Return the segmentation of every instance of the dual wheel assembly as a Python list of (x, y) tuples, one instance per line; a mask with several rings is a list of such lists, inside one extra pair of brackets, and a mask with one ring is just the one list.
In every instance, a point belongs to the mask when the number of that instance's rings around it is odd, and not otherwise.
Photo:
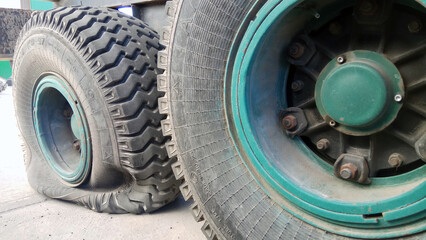
[(397, 1), (370, 0), (338, 1), (334, 0), (316, 1), (245, 0), (223, 1), (217, 4), (200, 0), (196, 1), (172, 1), (167, 3), (167, 11), (172, 21), (169, 28), (162, 34), (167, 48), (159, 53), (159, 66), (166, 71), (158, 77), (159, 90), (166, 92), (159, 102), (160, 112), (169, 116), (162, 121), (163, 133), (172, 138), (166, 145), (169, 156), (179, 158), (173, 167), (176, 177), (183, 180), (181, 191), (185, 198), (195, 200), (190, 209), (197, 221), (204, 221), (203, 230), (208, 239), (298, 239), (393, 238), (422, 239), (426, 237), (426, 104), (426, 1)]
[(160, 121), (166, 117), (158, 111), (158, 100), (163, 94), (157, 91), (157, 52), (163, 48), (159, 43), (159, 35), (140, 20), (109, 9), (85, 7), (68, 8), (64, 7), (34, 14), (22, 30), (15, 52), (13, 71), (15, 82), (13, 88), (15, 108), (18, 124), (24, 144), (26, 168), (29, 182), (34, 189), (49, 197), (75, 202), (98, 212), (121, 213), (134, 213), (151, 212), (173, 201), (179, 194), (179, 183), (174, 176), (170, 165), (176, 160), (167, 156), (165, 144), (168, 139), (162, 135)]

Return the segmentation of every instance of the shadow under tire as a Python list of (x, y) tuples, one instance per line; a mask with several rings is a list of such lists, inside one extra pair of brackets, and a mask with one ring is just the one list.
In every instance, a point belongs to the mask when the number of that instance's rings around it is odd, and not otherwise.
[(25, 161), (29, 183), (37, 191), (49, 197), (74, 202), (99, 212), (118, 213), (134, 213), (151, 212), (175, 200), (179, 193), (179, 183), (172, 173), (171, 166), (176, 158), (168, 158), (165, 147), (168, 138), (162, 135), (160, 121), (166, 117), (159, 113), (157, 101), (163, 94), (157, 91), (157, 53), (162, 47), (159, 43), (158, 34), (141, 21), (111, 9), (84, 7), (64, 7), (34, 14), (24, 27), (18, 40), (15, 52), (13, 69), (14, 79), (13, 92), (16, 115), (24, 145)]

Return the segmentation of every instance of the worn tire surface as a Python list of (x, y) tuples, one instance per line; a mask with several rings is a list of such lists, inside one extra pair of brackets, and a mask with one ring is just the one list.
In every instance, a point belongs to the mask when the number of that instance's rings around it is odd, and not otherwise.
[[(159, 43), (157, 34), (141, 21), (110, 9), (83, 7), (75, 8), (59, 8), (35, 14), (23, 28), (15, 52), (13, 69), (15, 82), (13, 92), (16, 115), (24, 144), (26, 165), (29, 182), (33, 188), (49, 197), (75, 202), (98, 212), (121, 213), (134, 213), (151, 212), (174, 200), (179, 194), (179, 183), (172, 174), (171, 165), (176, 159), (167, 157), (165, 143), (169, 138), (162, 136), (160, 122), (165, 116), (159, 113), (157, 99), (163, 94), (157, 91), (156, 76), (158, 72), (156, 61), (158, 50), (163, 49)], [(65, 79), (74, 90), (87, 117), (92, 145), (92, 159), (91, 174), (85, 183), (77, 188), (70, 187), (62, 183), (44, 159), (37, 141), (32, 120), (32, 96), (37, 79), (43, 74), (48, 72), (54, 73)]]
[[(167, 94), (159, 100), (160, 109), (162, 113), (168, 114), (168, 118), (162, 121), (163, 133), (172, 137), (167, 146), (169, 156), (178, 158), (178, 162), (172, 166), (177, 178), (184, 180), (180, 190), (186, 200), (194, 200), (191, 210), (196, 221), (204, 221), (202, 229), (207, 239), (348, 239), (314, 227), (287, 212), (275, 201), (270, 198), (255, 180), (238, 153), (230, 135), (224, 103), (224, 75), (232, 42), (243, 19), (252, 7), (259, 8), (265, 1), (258, 1), (238, 0), (233, 1), (211, 0), (174, 0), (167, 3), (166, 11), (171, 21), (170, 25), (160, 34), (166, 49), (159, 53), (159, 67), (165, 69), (165, 73), (158, 77), (159, 89)], [(406, 239), (419, 239), (418, 235)]]

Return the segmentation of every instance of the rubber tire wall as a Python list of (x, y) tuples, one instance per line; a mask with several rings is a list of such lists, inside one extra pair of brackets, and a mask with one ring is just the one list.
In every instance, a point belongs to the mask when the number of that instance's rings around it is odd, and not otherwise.
[[(167, 145), (168, 154), (172, 157), (178, 156), (178, 162), (172, 166), (176, 177), (185, 180), (180, 189), (185, 200), (195, 200), (190, 209), (196, 221), (204, 221), (202, 229), (207, 239), (348, 239), (312, 226), (290, 214), (268, 196), (255, 180), (240, 157), (230, 137), (224, 103), (224, 75), (232, 42), (245, 16), (252, 7), (259, 9), (265, 1), (241, 0), (226, 1), (220, 0), (173, 0), (166, 3), (166, 11), (171, 21), (170, 25), (161, 33), (162, 43), (168, 47), (159, 53), (159, 67), (165, 69), (164, 74), (158, 77), (159, 90), (167, 93), (159, 102), (161, 113), (168, 114), (168, 118), (162, 121), (164, 135), (172, 136), (172, 140)], [(406, 239), (419, 239), (418, 235)]]
[[(15, 51), (13, 71), (15, 81), (13, 90), (15, 109), (19, 128), (23, 138), (28, 179), (31, 186), (39, 192), (49, 197), (75, 202), (98, 212), (121, 213), (134, 213), (151, 212), (174, 200), (179, 194), (179, 182), (174, 178), (171, 167), (176, 158), (168, 158), (164, 144), (169, 138), (162, 136), (160, 122), (165, 116), (159, 113), (157, 99), (164, 94), (157, 91), (156, 77), (159, 71), (156, 64), (158, 50), (163, 48), (159, 43), (157, 34), (141, 21), (113, 10), (87, 7), (68, 8), (64, 7), (34, 14), (23, 28)], [(75, 91), (87, 118), (92, 146), (92, 164), (89, 179), (77, 188), (69, 187), (59, 179), (44, 159), (36, 138), (32, 118), (32, 97), (37, 81), (43, 73), (53, 73), (65, 79)]]

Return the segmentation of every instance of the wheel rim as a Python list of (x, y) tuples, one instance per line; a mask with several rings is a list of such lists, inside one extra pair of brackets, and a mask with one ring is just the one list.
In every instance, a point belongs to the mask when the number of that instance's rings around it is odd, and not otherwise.
[[(314, 151), (299, 137), (292, 138), (284, 136), (279, 118), (281, 109), (289, 107), (287, 92), (288, 79), (291, 74), (291, 63), (282, 58), (281, 52), (289, 46), (291, 38), (300, 33), (299, 28), (313, 19), (321, 18), (322, 13), (316, 12), (314, 8), (308, 8), (299, 1), (268, 1), (256, 15), (256, 19), (245, 29), (240, 28), (240, 40), (236, 39), (234, 43), (235, 50), (231, 51), (230, 59), (235, 56), (235, 62), (228, 63), (226, 86), (230, 86), (226, 91), (227, 114), (233, 119), (229, 129), (235, 126), (232, 136), (241, 155), (254, 176), (262, 186), (266, 184), (281, 196), (280, 200), (285, 200), (303, 210), (303, 214), (283, 204), (283, 207), (302, 219), (318, 227), (347, 236), (382, 238), (399, 236), (424, 231), (426, 227), (421, 221), (426, 216), (425, 205), (425, 181), (426, 167), (422, 164), (404, 173), (386, 177), (373, 177), (369, 186), (363, 186), (341, 180), (333, 175), (333, 167), (325, 161), (323, 156)], [(317, 108), (324, 120), (333, 120), (338, 124), (335, 128), (337, 134), (350, 132), (352, 136), (363, 136), (381, 132), (394, 121), (402, 106), (399, 96), (405, 100), (404, 83), (397, 68), (384, 55), (368, 51), (356, 51), (350, 52), (341, 52), (333, 57), (318, 77), (318, 81), (314, 87)], [(372, 78), (377, 79), (388, 79), (376, 83), (376, 87), (382, 90), (375, 99), (377, 104), (370, 115), (363, 118), (355, 118), (351, 113), (334, 110), (333, 101), (327, 98), (335, 88), (324, 87), (324, 82), (335, 82), (330, 73), (341, 71), (348, 75), (348, 70), (336, 68), (337, 57), (350, 55), (354, 56), (367, 59), (379, 65), (380, 70), (376, 71), (377, 67), (356, 66), (350, 59), (346, 66), (357, 70), (367, 68), (366, 75), (385, 74), (385, 76)], [(343, 2), (324, 9), (333, 13), (349, 7), (355, 2)], [(353, 117), (349, 123), (340, 121), (339, 114)], [(306, 212), (322, 219), (317, 221), (303, 217)], [(318, 25), (323, 25), (336, 17), (335, 14), (331, 19), (322, 20)], [(297, 56), (300, 52), (296, 50), (289, 53)], [(284, 159), (298, 159), (292, 163)], [(316, 47), (307, 43), (307, 49)], [(340, 90), (346, 95), (350, 90)], [(339, 231), (335, 225), (344, 226)], [(277, 196), (266, 189), (272, 197)], [(361, 85), (358, 89), (365, 89), (365, 85)], [(383, 231), (369, 230), (379, 228)], [(412, 225), (403, 227), (407, 222)], [(296, 61), (305, 61), (302, 57)], [(318, 26), (310, 26), (313, 30)], [(389, 98), (393, 99), (388, 105)]]
[(87, 121), (83, 110), (75, 93), (71, 87), (61, 78), (52, 74), (48, 74), (40, 78), (34, 93), (33, 102), (33, 122), (38, 142), (44, 157), (50, 166), (59, 177), (68, 185), (75, 186), (82, 184), (89, 174), (91, 163), (91, 146)]

